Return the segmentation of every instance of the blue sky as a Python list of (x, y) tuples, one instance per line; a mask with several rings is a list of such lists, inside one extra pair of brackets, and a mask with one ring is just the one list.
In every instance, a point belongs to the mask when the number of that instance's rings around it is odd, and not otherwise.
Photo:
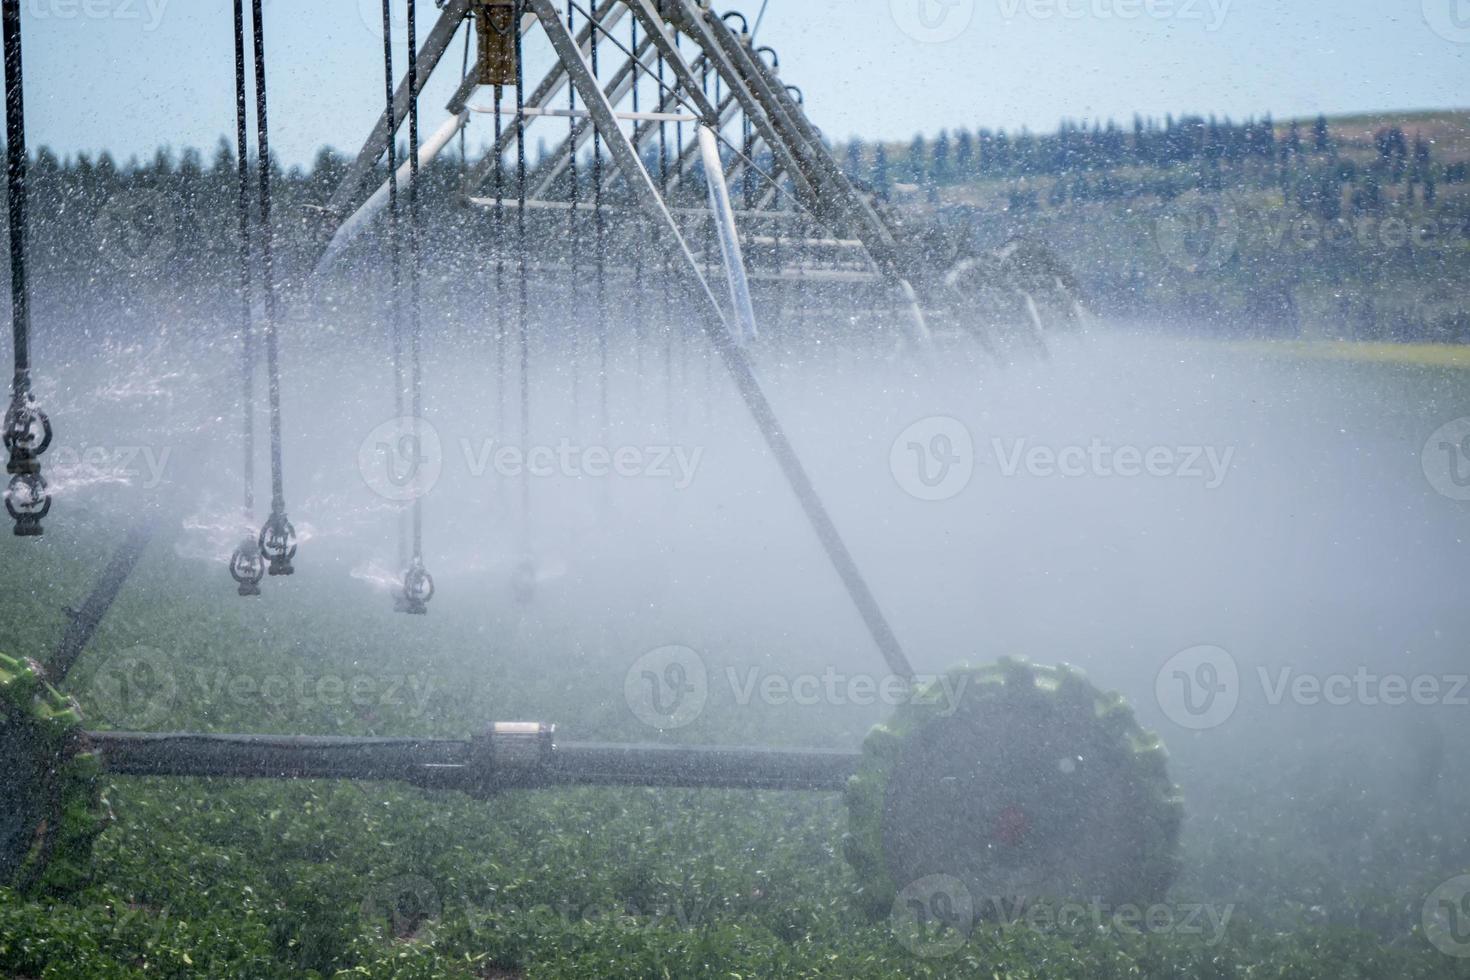
[[(1470, 106), (1470, 0), (770, 0), (760, 39), (780, 51), (784, 79), (803, 88), (813, 120), (830, 136), (899, 139), (959, 126), (1052, 129), (1062, 116), (1129, 120), (1133, 113), (1307, 114)], [(28, 121), (33, 145), (47, 144), (62, 154), (109, 148), (116, 156), (149, 155), (158, 145), (211, 147), (233, 128), (233, 44), (230, 0), (21, 0), (26, 34)], [(379, 110), (382, 88), (378, 0), (267, 0), (266, 11), (274, 149), (288, 164), (307, 161), (321, 145), (356, 148)], [(446, 94), (442, 83), (426, 93), (425, 125), (437, 123)], [(761, 1), (716, 2), (717, 8), (756, 13)], [(423, 32), (434, 13), (431, 0), (420, 0)], [(459, 68), (458, 43), (450, 59)]]

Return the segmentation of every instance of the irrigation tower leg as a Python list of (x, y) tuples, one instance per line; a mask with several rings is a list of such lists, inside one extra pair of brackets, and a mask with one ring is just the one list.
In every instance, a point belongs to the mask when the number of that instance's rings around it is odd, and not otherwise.
[[(666, 251), (685, 284), (709, 313), (701, 320), (767, 444), (891, 671), (900, 677), (913, 678), (913, 669), (764, 393), (743, 348), (738, 343), (717, 301), (649, 173), (645, 170), (632, 143), (620, 127), (614, 111), (551, 0), (529, 0), (554, 48), (583, 98), (583, 103), (608, 141), (609, 148), (632, 191), (660, 233), (652, 236)], [(706, 120), (717, 124), (717, 115), (711, 105)]]

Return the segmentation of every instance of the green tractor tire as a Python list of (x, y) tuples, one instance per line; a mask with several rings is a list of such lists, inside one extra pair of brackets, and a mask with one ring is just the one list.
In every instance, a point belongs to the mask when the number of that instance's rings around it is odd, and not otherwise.
[(960, 890), (979, 918), (997, 917), (1035, 901), (1092, 901), (1111, 905), (1161, 901), (1177, 874), (1182, 805), (1167, 772), (1165, 749), (1156, 736), (1141, 729), (1121, 695), (1102, 693), (1074, 669), (1043, 667), (1008, 659), (987, 667), (956, 669), (898, 707), (890, 721), (875, 728), (864, 742), (862, 762), (845, 791), (850, 816), (844, 851), (860, 882), (859, 903), (876, 918), (889, 914), (900, 891), (939, 876)]
[(95, 755), (88, 751), (77, 702), (61, 695), (47, 682), (41, 665), (0, 655), (0, 885), (26, 892), (66, 892), (81, 886), (90, 878), (92, 845), (109, 820), (109, 806), (102, 793), (101, 770)]

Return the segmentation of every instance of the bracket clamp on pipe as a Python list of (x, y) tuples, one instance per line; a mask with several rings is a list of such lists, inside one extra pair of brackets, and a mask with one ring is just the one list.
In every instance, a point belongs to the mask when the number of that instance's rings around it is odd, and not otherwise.
[(514, 0), (473, 0), (472, 9), (475, 21), (477, 38), (477, 83), (483, 85), (515, 87), (517, 77), (516, 36), (519, 28), (516, 22)]
[(488, 796), (521, 782), (550, 763), (555, 750), (555, 725), (535, 722), (499, 722), (492, 725), (482, 734), (471, 739), (471, 765), (474, 771), (473, 795)]

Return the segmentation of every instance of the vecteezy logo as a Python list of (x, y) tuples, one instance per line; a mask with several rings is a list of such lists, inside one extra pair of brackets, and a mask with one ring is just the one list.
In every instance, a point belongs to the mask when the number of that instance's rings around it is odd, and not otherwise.
[(1154, 228), (1156, 242), (1165, 260), (1176, 267), (1192, 274), (1221, 269), (1234, 255), (1240, 238), (1240, 219), (1238, 211), (1230, 199), (1223, 196), (1206, 196), (1197, 192), (1191, 192), (1166, 205), (1155, 219)]
[(438, 432), (427, 420), (411, 417), (400, 417), (383, 423), (371, 431), (358, 448), (358, 463), (361, 476), (373, 492), (390, 501), (405, 502), (426, 496), (434, 487), (442, 473), (443, 463), (442, 443)]
[(121, 730), (143, 731), (153, 729), (167, 718), (175, 705), (178, 689), (174, 663), (165, 653), (151, 647), (139, 646), (113, 655), (103, 662), (93, 676), (85, 701), (112, 725)]
[(1422, 465), (1425, 476), (1435, 490), (1448, 498), (1461, 501), (1470, 501), (1470, 417), (1462, 417), (1444, 425), (1428, 438), (1422, 452)]
[(1156, 679), (1156, 698), (1165, 715), (1176, 724), (1186, 729), (1199, 730), (1211, 729), (1223, 724), (1232, 716), (1239, 702), (1240, 686), (1238, 666), (1229, 652), (1217, 646), (1202, 645), (1183, 650), (1169, 659), (1158, 672)]
[(1432, 892), (1425, 902), (1422, 912), (1422, 923), (1426, 936), (1435, 947), (1447, 955), (1458, 958), (1470, 958), (1470, 875), (1462, 875), (1445, 882)]
[(949, 875), (936, 874), (927, 876), (906, 886), (896, 896), (890, 915), (890, 928), (898, 942), (915, 955), (926, 958), (947, 956), (963, 947), (974, 927), (975, 917), (973, 896), (963, 882)]
[(102, 207), (94, 221), (94, 234), (106, 260), (118, 270), (134, 277), (152, 277), (158, 275), (176, 252), (178, 221), (167, 196), (155, 190), (146, 190), (124, 196), (113, 197)]
[(920, 43), (944, 43), (958, 38), (969, 26), (974, 16), (975, 0), (890, 0), (890, 9), (892, 17), (899, 30)]
[(1423, 0), (1423, 13), (1426, 22), (1434, 32), (1446, 40), (1459, 44), (1470, 44), (1470, 0)]
[[(381, 42), (384, 29), (383, 18), (383, 0), (358, 0), (357, 4), (359, 16), (364, 27)], [(407, 17), (407, 5), (400, 0), (391, 4), (391, 30), (395, 38), (406, 37)], [(424, 23), (421, 11), (417, 26), (421, 35), (430, 25)]]
[(625, 698), (631, 711), (643, 723), (659, 730), (677, 729), (689, 725), (701, 714), (708, 699), (708, 675), (704, 662), (698, 653), (689, 647), (670, 645), (647, 652), (634, 663), (625, 676)]
[(425, 926), (440, 920), (443, 909), (437, 889), (428, 879), (415, 875), (403, 875), (375, 883), (364, 899), (359, 910), (363, 920), (371, 925), (384, 927), (394, 939), (423, 938)]
[(921, 500), (936, 501), (950, 499), (964, 490), (973, 476), (975, 456), (972, 436), (963, 422), (951, 417), (936, 416), (919, 420), (903, 431), (893, 443), (890, 452), (890, 468), (897, 483), (904, 491)]

